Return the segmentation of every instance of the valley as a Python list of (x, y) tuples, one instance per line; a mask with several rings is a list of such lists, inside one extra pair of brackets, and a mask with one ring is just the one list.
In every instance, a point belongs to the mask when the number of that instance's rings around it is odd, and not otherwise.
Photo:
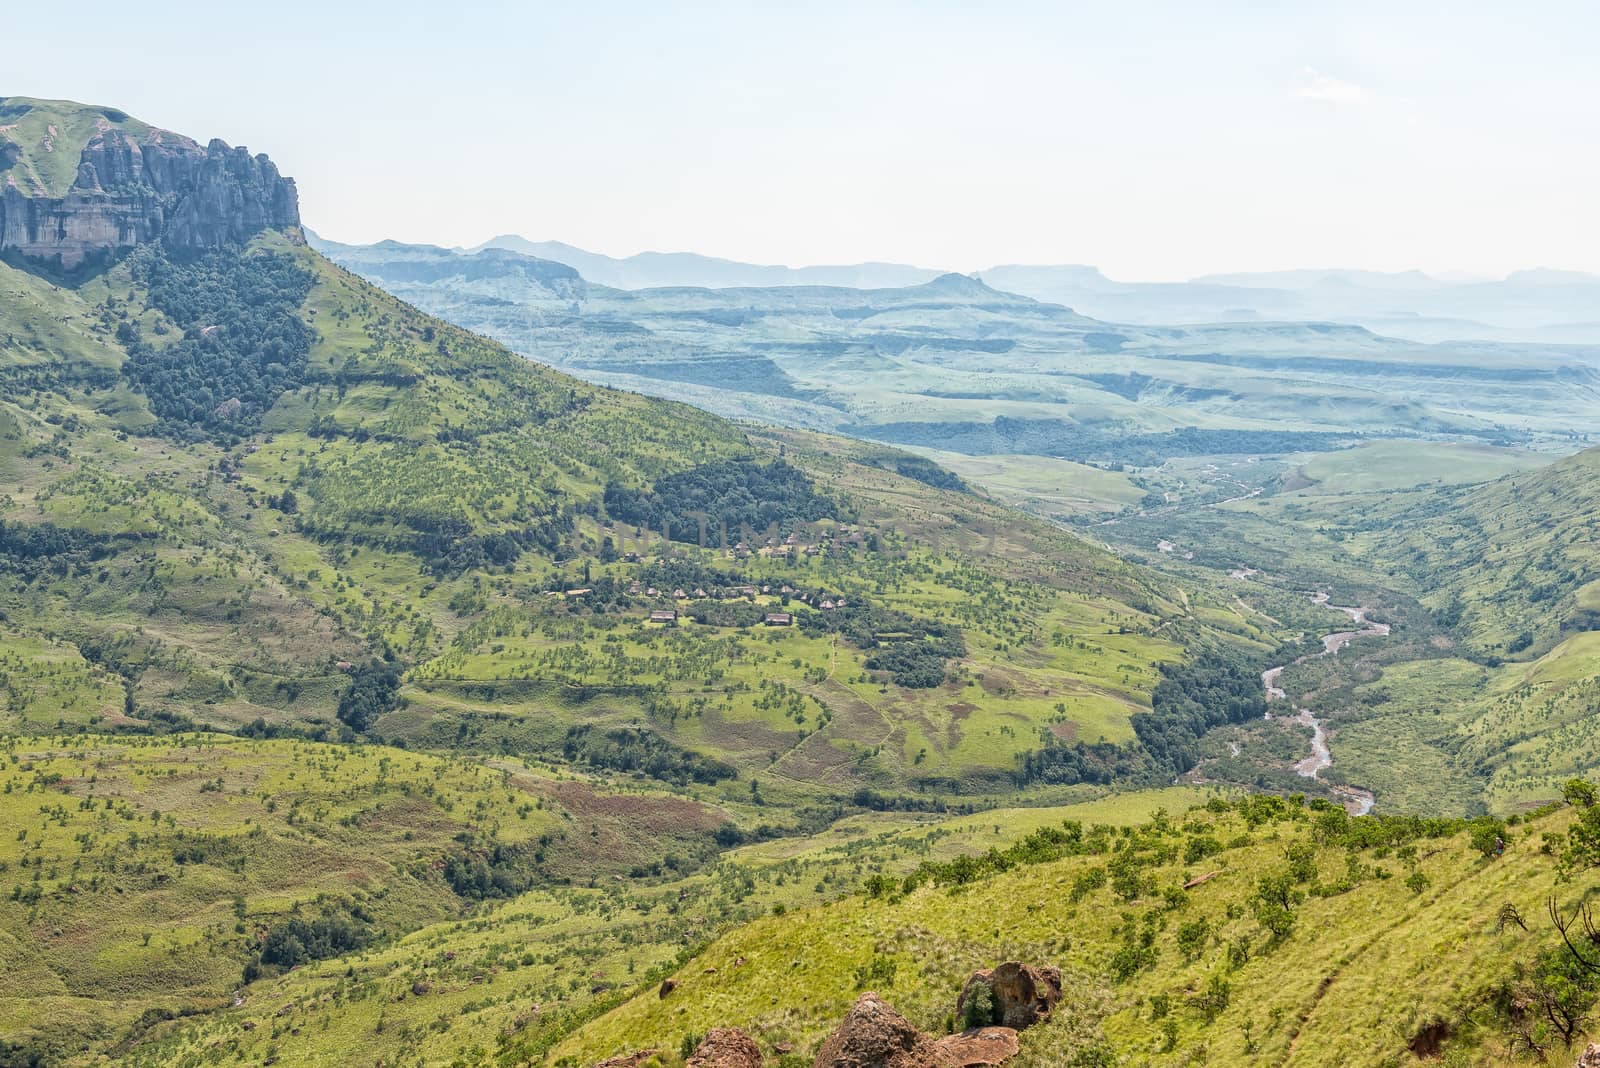
[[(5, 96), (0, 111), (0, 907), (0, 1065), (707, 1066), (706, 1037), (734, 1027), (766, 1065), (841, 1068), (835, 1031), (880, 998), (929, 1044), (1000, 1043), (1013, 1066), (1551, 1064), (1579, 1048), (1600, 993), (1581, 920), (1596, 894), (1600, 581), (1593, 549), (1600, 452), (1585, 449), (1600, 393), (1600, 348), (1570, 342), (1402, 340), (1349, 323), (1106, 320), (970, 277), (877, 265), (761, 275), (741, 288), (612, 288), (669, 269), (748, 283), (745, 265), (703, 258), (586, 259), (609, 283), (529, 249), (332, 244), (303, 231), (297, 187), (266, 156), (161, 130), (113, 108)], [(1065, 975), (1062, 1002), (1018, 1027), (958, 997), (977, 973), (1008, 961)]]

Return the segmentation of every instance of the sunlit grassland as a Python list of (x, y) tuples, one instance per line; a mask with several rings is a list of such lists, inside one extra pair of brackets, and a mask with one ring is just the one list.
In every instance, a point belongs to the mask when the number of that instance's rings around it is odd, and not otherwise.
[(1459, 442), (1391, 441), (1373, 442), (1351, 449), (1319, 455), (1301, 466), (1304, 475), (1318, 483), (1304, 493), (1355, 493), (1412, 488), (1426, 484), (1452, 484), (1484, 482), (1504, 475), (1542, 467), (1558, 458), (1553, 454)]
[(29, 636), (0, 625), (0, 691), (4, 696), (3, 724), (6, 730), (24, 733), (67, 726), (87, 726), (122, 718), (125, 696), (121, 680), (102, 667), (86, 661), (76, 647), (37, 636)]
[(917, 450), (993, 495), (997, 500), (1041, 515), (1060, 517), (1113, 512), (1138, 503), (1146, 492), (1131, 483), (1127, 474), (1055, 458), (1020, 455), (991, 455), (977, 456), (934, 450)]
[(657, 885), (635, 882), (534, 892), (466, 919), (433, 925), (388, 946), (302, 968), (252, 989), (249, 1002), (205, 1022), (178, 1025), (136, 1053), (134, 1063), (154, 1063), (213, 1047), (229, 1050), (222, 1063), (248, 1063), (270, 1047), (284, 1064), (317, 1064), (351, 1052), (426, 1063), (490, 1059), (502, 1041), (549, 1034), (554, 1039), (589, 1013), (678, 965), (703, 942), (737, 924), (854, 895), (866, 874), (879, 871), (904, 873), (925, 859), (940, 859), (1008, 843), (1033, 830), (1069, 818), (1123, 827), (1147, 819), (1160, 808), (1180, 809), (1203, 800), (1203, 790), (1144, 791), (1066, 807), (1004, 810), (957, 818), (869, 815), (841, 822), (816, 838), (776, 840), (729, 851), (706, 871)]
[[(727, 756), (753, 774), (772, 764), (775, 775), (790, 772), (782, 753), (817, 732), (836, 728), (839, 741), (893, 777), (959, 777), (971, 769), (1009, 772), (1019, 751), (1038, 745), (1042, 730), (1086, 740), (1129, 741), (1128, 715), (1147, 706), (1159, 665), (1180, 655), (1178, 646), (1156, 635), (1154, 618), (1057, 592), (953, 570), (936, 572), (939, 582), (919, 577), (928, 562), (924, 558), (900, 565), (875, 564), (856, 575), (853, 565), (774, 570), (760, 577), (849, 589), (863, 576), (879, 582), (862, 590), (899, 609), (963, 623), (970, 655), (953, 666), (951, 681), (928, 690), (901, 688), (865, 666), (868, 654), (828, 634), (803, 628), (724, 628), (697, 624), (685, 617), (673, 628), (649, 624), (643, 608), (628, 614), (571, 614), (541, 596), (520, 609), (497, 609), (459, 633), (451, 649), (412, 670), (411, 679), (422, 691), (435, 691), (438, 683), (545, 682), (572, 691), (644, 692), (658, 699), (657, 723), (688, 745)], [(724, 729), (750, 723), (768, 732), (756, 739)], [(787, 607), (805, 618), (816, 615), (807, 605)]]
[[(646, 992), (584, 1028), (553, 1052), (580, 1065), (625, 1050), (674, 1045), (679, 1036), (725, 1025), (745, 1026), (770, 1046), (783, 1041), (808, 1050), (844, 1015), (874, 961), (871, 985), (926, 1030), (945, 1030), (962, 982), (971, 971), (1007, 959), (1048, 960), (1106, 988), (1105, 1032), (1123, 1054), (1146, 1063), (1180, 1063), (1204, 1051), (1231, 1064), (1382, 1065), (1433, 1019), (1472, 1019), (1489, 1010), (1496, 980), (1545, 936), (1494, 925), (1498, 909), (1508, 901), (1533, 918), (1556, 885), (1554, 860), (1538, 851), (1539, 835), (1566, 825), (1559, 815), (1517, 833), (1517, 844), (1504, 859), (1484, 860), (1460, 835), (1398, 857), (1387, 851), (1316, 848), (1304, 825), (1273, 825), (1253, 831), (1232, 820), (1190, 816), (1192, 830), (1230, 844), (1225, 852), (1197, 863), (1156, 863), (1151, 894), (1124, 901), (1110, 887), (1074, 893), (1080, 876), (1104, 863), (1098, 858), (1076, 858), (1020, 869), (958, 889), (922, 888), (899, 901), (857, 898), (809, 911), (756, 921), (715, 943), (676, 975), (680, 987), (664, 1000)], [(1337, 881), (1354, 863), (1362, 872), (1350, 890), (1303, 902), (1293, 936), (1278, 945), (1265, 938), (1247, 904), (1260, 877), (1281, 868), (1288, 844), (1312, 842), (1319, 879)], [(1119, 985), (1102, 978), (1127, 926), (1149, 923), (1158, 931), (1153, 962)], [(1463, 1064), (1502, 1064), (1512, 1060), (1504, 1039), (1487, 1029), (1467, 1031), (1456, 1055)], [(1213, 976), (1226, 980), (1231, 994), (1211, 1021), (1193, 1007)], [(1206, 920), (1197, 950), (1185, 955), (1174, 943), (1179, 926)], [(1220, 873), (1198, 890), (1177, 890), (1185, 879), (1210, 871)], [(1158, 996), (1169, 1002), (1174, 1034), (1150, 1005)], [(1023, 1046), (1050, 1040), (1047, 1029), (1023, 1034)], [(1247, 945), (1246, 959), (1229, 961), (1230, 946)], [(1417, 871), (1426, 882), (1407, 884)]]
[(83, 736), (7, 739), (0, 773), (0, 951), (8, 965), (0, 976), (0, 1020), (11, 1030), (50, 1030), (56, 1021), (44, 1013), (51, 997), (83, 1017), (124, 1024), (147, 1009), (211, 1008), (240, 983), (240, 971), (268, 927), (291, 914), (317, 916), (326, 901), (359, 901), (390, 937), (457, 914), (466, 906), (438, 874), (443, 858), (470, 842), (508, 847), (538, 843), (552, 872), (591, 881), (691, 844), (729, 817), (709, 808), (637, 787), (603, 791), (576, 777), (558, 781), (513, 761), (485, 762), (367, 746), (341, 746), (295, 741), (251, 741), (214, 734), (122, 739)]

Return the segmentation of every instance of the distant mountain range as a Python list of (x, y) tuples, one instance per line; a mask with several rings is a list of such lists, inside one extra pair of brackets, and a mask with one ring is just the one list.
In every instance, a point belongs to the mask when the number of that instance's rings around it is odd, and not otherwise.
[[(1471, 340), (1439, 344), (1387, 336), (1358, 324), (1235, 314), (1220, 322), (1140, 323), (1131, 316), (1101, 320), (1081, 313), (1092, 301), (1035, 299), (1055, 281), (1125, 308), (1144, 300), (1148, 309), (1194, 307), (1199, 295), (1223, 291), (1239, 301), (1260, 294), (1286, 304), (1295, 292), (1197, 284), (1135, 287), (1109, 281), (1092, 268), (1000, 268), (977, 277), (949, 272), (915, 285), (866, 288), (815, 285), (667, 286), (629, 290), (597, 282), (570, 265), (497, 246), (470, 252), (388, 241), (365, 247), (319, 241), (315, 243), (333, 261), (429, 312), (594, 382), (684, 401), (733, 417), (973, 454), (1026, 452), (1081, 460), (1325, 448), (1327, 434), (1450, 435), (1497, 441), (1533, 437), (1564, 440), (1587, 431), (1600, 389), (1600, 346)], [(1176, 428), (1204, 429), (1187, 437), (1160, 436)]]
[[(971, 273), (993, 288), (1067, 306), (1082, 314), (1105, 321), (1145, 325), (1286, 321), (1325, 321), (1359, 325), (1385, 335), (1418, 341), (1489, 340), (1581, 344), (1600, 343), (1600, 275), (1547, 269), (1518, 271), (1501, 280), (1435, 276), (1420, 271), (1388, 272), (1342, 269), (1310, 269), (1206, 275), (1182, 283), (1117, 282), (1088, 265), (1000, 265)], [(556, 241), (532, 241), (516, 235), (501, 235), (474, 247), (443, 250), (466, 256), (499, 249), (571, 266), (590, 283), (627, 290), (673, 287), (718, 288), (812, 286), (882, 289), (921, 285), (949, 271), (885, 262), (799, 267), (752, 264), (697, 254), (648, 252), (618, 259)]]
[(537, 242), (513, 235), (502, 235), (464, 252), (472, 253), (493, 249), (505, 249), (573, 266), (588, 280), (614, 288), (635, 289), (684, 286), (710, 288), (762, 286), (818, 285), (868, 289), (904, 287), (924, 283), (946, 272), (900, 264), (882, 263), (798, 267), (750, 264), (692, 253), (647, 252), (619, 259), (558, 242)]

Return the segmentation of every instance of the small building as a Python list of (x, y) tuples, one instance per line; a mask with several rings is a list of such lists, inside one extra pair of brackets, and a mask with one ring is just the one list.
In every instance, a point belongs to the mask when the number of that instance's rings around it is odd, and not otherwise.
[(573, 598), (593, 593), (592, 588), (574, 588), (565, 591), (565, 596), (569, 598)]
[(764, 619), (764, 625), (769, 626), (790, 626), (792, 623), (792, 617), (790, 613), (767, 613)]
[(649, 623), (656, 624), (675, 625), (677, 621), (677, 612), (673, 610), (653, 610), (650, 614), (649, 619)]

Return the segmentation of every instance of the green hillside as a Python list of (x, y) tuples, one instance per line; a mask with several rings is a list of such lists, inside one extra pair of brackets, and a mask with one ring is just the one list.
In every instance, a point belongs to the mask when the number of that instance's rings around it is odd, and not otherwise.
[[(1518, 825), (1347, 816), (1338, 807), (1259, 797), (1132, 819), (1097, 806), (1035, 811), (997, 848), (977, 854), (979, 818), (858, 840), (853, 846), (780, 860), (735, 854), (689, 888), (689, 915), (673, 908), (682, 890), (605, 889), (573, 910), (534, 893), (471, 922), (434, 926), (385, 949), (298, 970), (210, 1019), (156, 1026), (133, 1051), (129, 1063), (318, 1064), (359, 1049), (388, 1063), (592, 1064), (608, 1056), (658, 1048), (671, 1066), (712, 1026), (743, 1027), (778, 1065), (803, 1065), (862, 990), (875, 989), (925, 1031), (950, 1031), (957, 993), (971, 971), (1008, 959), (1057, 964), (1068, 974), (1067, 991), (1052, 1023), (1024, 1032), (1018, 1065), (1354, 1065), (1539, 1063), (1529, 1043), (1555, 1053), (1566, 1045), (1535, 1007), (1549, 995), (1587, 1005), (1599, 985), (1593, 977), (1569, 982), (1545, 902), (1552, 894), (1565, 915), (1593, 893), (1561, 874), (1589, 861), (1568, 845), (1575, 818), (1590, 826), (1593, 809), (1549, 809)], [(663, 944), (651, 939), (716, 913), (743, 892), (743, 926), (699, 949), (692, 933)], [(830, 904), (796, 910), (817, 877), (844, 895)], [(581, 975), (550, 968), (581, 953)], [(1511, 844), (1496, 857), (1496, 834)]]
[(65, 195), (77, 174), (80, 154), (85, 145), (96, 135), (115, 128), (133, 136), (143, 136), (153, 129), (116, 108), (84, 106), (73, 102), (13, 96), (0, 98), (0, 187), (13, 184), (25, 196), (59, 197)]
[[(1255, 474), (1263, 493), (1222, 504), (1186, 502), (1120, 518), (1108, 528), (1127, 554), (1183, 576), (1228, 575), (1240, 599), (1287, 625), (1328, 629), (1327, 612), (1308, 605), (1303, 591), (1329, 590), (1337, 604), (1362, 605), (1394, 628), (1391, 637), (1354, 642), (1337, 657), (1291, 666), (1282, 679), (1299, 705), (1312, 708), (1328, 728), (1333, 765), (1323, 777), (1368, 788), (1394, 810), (1463, 813), (1485, 810), (1505, 812), (1552, 797), (1567, 778), (1600, 770), (1593, 711), (1600, 673), (1591, 590), (1597, 452), (1592, 450), (1491, 479), (1494, 467), (1527, 463), (1523, 455), (1463, 455), (1458, 447), (1437, 447), (1407, 461), (1384, 445)], [(1228, 781), (1250, 783), (1258, 772), (1227, 757), (1226, 741), (1244, 738), (1215, 738), (1200, 773)], [(1163, 553), (1152, 548), (1160, 538), (1178, 551)], [(1392, 486), (1403, 472), (1411, 483)]]
[[(151, 242), (69, 284), (35, 274), (26, 260), (0, 265), (0, 725), (13, 734), (19, 874), (7, 936), (19, 969), (6, 1010), (23, 1037), (58, 1056), (79, 1048), (112, 1049), (131, 1022), (216, 1006), (240, 981), (299, 961), (260, 955), (283, 924), (316, 955), (386, 941), (504, 895), (620, 877), (652, 885), (685, 877), (737, 844), (796, 839), (862, 813), (965, 811), (1019, 798), (1064, 801), (1167, 780), (1187, 749), (1149, 750), (1143, 741), (1190, 728), (1169, 716), (1135, 729), (1163, 678), (1264, 656), (1279, 638), (1203, 584), (1176, 583), (971, 493), (937, 464), (844, 440), (745, 428), (692, 408), (582, 383), (413, 309), (308, 250), (293, 231), (260, 233), (250, 244), (179, 252)], [(676, 798), (684, 809), (654, 818), (650, 801), (605, 801), (617, 792)], [(56, 107), (57, 132), (106, 117)], [(594, 861), (574, 866), (564, 851), (583, 834)], [(283, 858), (310, 832), (318, 845), (286, 868)], [(90, 924), (116, 894), (116, 924)]]
[[(588, 297), (570, 271), (522, 277), (551, 295), (527, 357), (414, 308), (261, 220), (295, 212), (293, 187), (265, 160), (237, 154), (166, 191), (190, 216), (179, 242), (152, 208), (138, 247), (93, 247), (94, 225), (75, 226), (71, 273), (9, 245), (0, 291), (0, 1065), (581, 1065), (652, 1046), (675, 1068), (711, 1027), (746, 1027), (781, 1068), (805, 1064), (857, 995), (874, 987), (929, 1033), (948, 1033), (963, 978), (1006, 957), (1063, 966), (1072, 994), (1053, 1024), (1025, 1034), (1017, 1065), (1535, 1063), (1585, 1033), (1596, 984), (1556, 947), (1543, 902), (1570, 910), (1592, 897), (1594, 805), (1578, 778), (1596, 772), (1587, 523), (1595, 485), (1588, 454), (1530, 473), (1532, 457), (1452, 444), (1433, 449), (1432, 472), (1517, 473), (1473, 486), (1394, 484), (1358, 464), (1308, 456), (1223, 466), (1188, 452), (1156, 473), (1060, 461), (1034, 469), (1011, 448), (980, 464), (802, 429), (773, 429), (569, 376), (574, 328), (561, 304)], [(704, 332), (814, 331), (769, 371), (679, 366), (684, 382), (748, 372), (810, 406), (831, 374), (869, 355), (816, 334), (819, 322), (923, 339), (888, 375), (907, 385), (937, 366), (968, 382), (993, 352), (964, 347), (1017, 323), (1094, 348), (1097, 323), (955, 276), (891, 295), (773, 290), (761, 314), (700, 290), (597, 297), (652, 321), (647, 335), (614, 318), (609, 358), (672, 363)], [(10, 174), (58, 191), (59, 161), (107, 123), (156, 136), (119, 112), (10, 98), (5, 144)], [(1081, 391), (1120, 396), (1107, 421), (1147, 400), (1146, 353)], [(1263, 689), (1271, 668), (1285, 699), (1321, 719), (1333, 765), (1299, 773), (1314, 732)], [(1176, 426), (1150, 413), (1093, 431), (1095, 451)], [(958, 412), (908, 390), (870, 419)], [(1326, 435), (1330, 424), (1244, 427), (1229, 416), (1199, 430)], [(1023, 438), (1038, 429), (1024, 399), (989, 413)], [(250, 182), (249, 219), (215, 217), (237, 180)], [(1322, 641), (1352, 624), (1326, 597), (1389, 629)], [(1263, 328), (1246, 340), (1263, 361), (1287, 335)], [(1002, 503), (1075, 519), (1077, 533)], [(1373, 359), (1394, 353), (1367, 335), (1351, 342)], [(960, 448), (925, 426), (905, 441)]]
[[(582, 384), (412, 310), (282, 237), (269, 236), (250, 251), (178, 263), (147, 248), (77, 290), (57, 288), (10, 267), (4, 376), (20, 388), (3, 408), (6, 543), (16, 574), (0, 601), (20, 635), (67, 643), (123, 679), (127, 708), (56, 716), (39, 699), (21, 711), (31, 723), (95, 725), (110, 714), (237, 727), (253, 722), (333, 734), (351, 666), (377, 657), (405, 678), (404, 703), (365, 728), (420, 744), (479, 738), (487, 748), (559, 753), (571, 727), (650, 728), (674, 743), (803, 789), (901, 788), (923, 778), (940, 791), (1007, 788), (1017, 755), (1051, 736), (1129, 742), (1129, 715), (1147, 705), (1160, 668), (1193, 648), (1265, 649), (1274, 639), (1224, 603), (1123, 564), (1105, 552), (982, 500), (886, 471), (880, 454), (838, 440), (758, 433), (688, 408)], [(789, 471), (762, 501), (717, 489), (715, 480)], [(239, 337), (266, 332), (280, 349), (260, 373)], [(667, 493), (718, 509), (701, 549), (697, 521)], [(233, 318), (242, 291), (273, 287), (266, 306)], [(677, 626), (650, 625), (651, 610), (677, 611)], [(760, 625), (783, 610), (794, 626)], [(607, 518), (607, 502), (637, 522)]]

